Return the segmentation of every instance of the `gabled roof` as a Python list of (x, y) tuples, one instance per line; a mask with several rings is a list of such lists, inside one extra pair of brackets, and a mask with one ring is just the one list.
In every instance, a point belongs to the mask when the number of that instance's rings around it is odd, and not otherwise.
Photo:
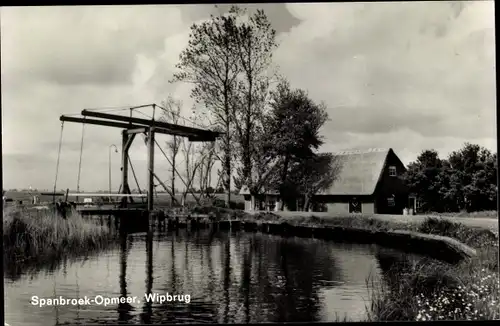
[(338, 175), (336, 180), (329, 189), (318, 193), (318, 195), (369, 195), (373, 194), (383, 171), (387, 157), (393, 149), (369, 149), (367, 150), (358, 150), (346, 151), (334, 153), (335, 157), (335, 163), (339, 170)]
[[(375, 148), (364, 150), (352, 150), (333, 153), (335, 158), (335, 168), (339, 170), (336, 179), (330, 188), (324, 191), (317, 192), (317, 195), (372, 195), (375, 191), (377, 185), (385, 166), (388, 155), (391, 153), (397, 157), (392, 148)], [(241, 196), (250, 194), (247, 187), (245, 185), (240, 191)]]

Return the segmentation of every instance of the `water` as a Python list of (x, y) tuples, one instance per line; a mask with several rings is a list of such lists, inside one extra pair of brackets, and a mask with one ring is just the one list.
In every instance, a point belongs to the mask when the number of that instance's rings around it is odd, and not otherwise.
[[(312, 239), (294, 238), (283, 238), (260, 233), (199, 231), (191, 233), (185, 229), (178, 232), (155, 234), (149, 242), (145, 234), (130, 235), (118, 246), (94, 256), (85, 257), (72, 261), (66, 259), (57, 267), (5, 278), (5, 322), (11, 325), (50, 325), (66, 323), (166, 323), (170, 322), (229, 323), (299, 321), (336, 321), (345, 317), (355, 321), (364, 319), (369, 296), (365, 279), (370, 275), (378, 282), (381, 278), (380, 248), (376, 246), (341, 244)], [(136, 296), (141, 302), (105, 305), (74, 305), (41, 307), (30, 305), (31, 297), (50, 298), (61, 296), (65, 298), (94, 298), (99, 295), (107, 298), (125, 296)], [(190, 302), (147, 303), (144, 297), (145, 293), (167, 294), (189, 294)], [(148, 264), (148, 253), (152, 253), (152, 265)]]

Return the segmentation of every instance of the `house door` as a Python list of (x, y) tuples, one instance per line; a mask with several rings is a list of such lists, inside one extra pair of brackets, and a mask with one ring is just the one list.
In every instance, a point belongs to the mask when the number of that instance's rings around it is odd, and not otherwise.
[(349, 213), (362, 213), (362, 210), (360, 201), (356, 198), (352, 198), (349, 202)]
[(417, 210), (417, 201), (416, 197), (411, 196), (410, 198), (409, 196), (409, 209), (412, 210), (413, 214), (416, 214)]

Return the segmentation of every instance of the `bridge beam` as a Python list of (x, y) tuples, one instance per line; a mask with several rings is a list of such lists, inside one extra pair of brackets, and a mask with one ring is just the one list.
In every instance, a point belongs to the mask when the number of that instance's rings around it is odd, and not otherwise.
[(67, 122), (79, 123), (91, 125), (95, 125), (125, 129), (134, 128), (139, 128), (142, 126), (127, 123), (123, 122), (117, 122), (106, 120), (93, 119), (84, 117), (72, 117), (61, 115), (60, 117), (60, 121)]
[(200, 141), (203, 139), (208, 139), (205, 141), (211, 141), (221, 135), (220, 132), (190, 127), (159, 121), (124, 116), (106, 113), (84, 110), (80, 113), (84, 116), (87, 116), (104, 119), (125, 122), (136, 125), (159, 128), (163, 129), (170, 132), (170, 134), (184, 137), (188, 137)]
[(129, 129), (126, 131), (129, 135), (130, 134), (147, 133), (148, 132), (147, 128), (137, 128), (133, 129)]
[[(142, 125), (138, 124), (134, 124), (122, 122), (118, 122), (107, 120), (94, 119), (85, 117), (70, 117), (62, 115), (59, 120), (65, 122), (79, 123), (91, 125), (95, 125), (109, 127), (113, 127), (123, 129), (127, 129), (129, 134), (147, 132), (147, 128)], [(155, 127), (155, 133), (160, 134), (175, 135), (181, 137), (187, 137), (190, 141), (194, 142), (198, 142), (215, 141), (217, 137), (213, 136), (208, 137), (206, 136), (201, 136), (180, 134), (171, 130), (162, 128)]]

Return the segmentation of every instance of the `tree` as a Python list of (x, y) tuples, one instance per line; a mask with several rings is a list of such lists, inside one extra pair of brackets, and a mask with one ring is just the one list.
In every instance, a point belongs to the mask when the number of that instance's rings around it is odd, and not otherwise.
[(199, 187), (200, 191), (203, 195), (207, 195), (214, 191), (209, 191), (209, 188), (211, 188), (212, 180), (212, 173), (213, 167), (216, 161), (215, 142), (210, 142), (203, 145), (200, 150), (201, 160), (201, 165), (199, 171)]
[(210, 21), (193, 25), (188, 46), (181, 55), (180, 62), (177, 66), (180, 70), (173, 80), (193, 83), (192, 97), (199, 103), (203, 103), (216, 119), (216, 123), (224, 133), (222, 151), (224, 156), (221, 160), (225, 174), (223, 179), (227, 194), (226, 205), (230, 203), (231, 176), (234, 171), (237, 175), (233, 182), (238, 190), (245, 183), (251, 183), (252, 166), (256, 159), (252, 157), (256, 134), (256, 129), (261, 123), (265, 103), (269, 94), (270, 79), (274, 75), (269, 73), (273, 50), (277, 47), (275, 39), (276, 34), (264, 12), (260, 9), (247, 17), (247, 11), (233, 5), (228, 14), (212, 17)]
[(427, 150), (422, 152), (415, 162), (409, 164), (404, 180), (412, 192), (417, 193), (422, 211), (451, 212), (456, 212), (461, 210), (476, 211), (488, 209), (496, 209), (497, 193), (497, 155), (478, 145), (466, 143), (463, 148), (450, 154), (447, 160), (439, 158), (438, 153), (434, 150)]
[[(185, 138), (182, 138), (180, 145), (181, 152), (183, 153), (185, 166), (184, 173), (186, 180), (183, 180), (185, 187), (185, 189), (182, 195), (182, 201), (186, 203), (187, 194), (190, 193), (195, 197), (194, 185), (196, 175), (203, 177), (203, 165), (204, 163), (208, 165), (207, 173), (211, 174), (211, 170), (215, 162), (214, 158), (216, 154), (215, 151), (215, 144), (212, 142), (204, 143), (206, 142), (192, 142)], [(200, 120), (204, 119), (204, 115), (199, 115), (190, 119), (190, 120), (193, 127), (200, 123)], [(202, 189), (200, 186), (201, 193), (203, 193)], [(195, 199), (198, 201), (197, 196)]]
[(448, 160), (453, 171), (453, 177), (452, 190), (460, 203), (459, 208), (473, 211), (496, 208), (497, 194), (497, 159), (496, 154), (493, 154), (487, 149), (475, 144), (465, 143), (462, 149), (452, 152), (449, 156)]
[[(218, 161), (223, 162), (220, 155), (221, 149), (217, 142), (203, 142), (198, 148), (198, 155), (200, 155), (200, 167), (198, 171), (199, 181), (199, 185), (200, 191), (203, 196), (207, 197), (211, 192), (206, 189), (211, 188), (212, 182), (212, 173), (214, 165)], [(221, 131), (221, 127), (214, 123), (213, 124), (213, 119), (207, 111), (201, 111), (203, 112), (198, 112), (197, 121), (201, 122), (202, 121), (211, 128), (215, 131)]]
[(191, 96), (198, 103), (203, 103), (211, 113), (215, 116), (217, 125), (225, 132), (223, 139), (223, 166), (225, 174), (224, 186), (226, 190), (226, 203), (229, 208), (230, 199), (232, 147), (231, 122), (233, 115), (231, 103), (236, 84), (236, 79), (240, 71), (240, 66), (236, 56), (236, 51), (233, 38), (236, 15), (214, 16), (208, 21), (192, 25), (188, 46), (181, 52), (180, 61), (176, 66), (180, 71), (174, 75), (172, 82), (177, 81), (189, 82), (193, 84)]
[(277, 47), (276, 38), (276, 32), (272, 27), (264, 11), (258, 10), (246, 20), (242, 19), (248, 12), (234, 5), (229, 12), (237, 17), (233, 32), (233, 39), (235, 43), (236, 57), (241, 67), (242, 75), (238, 80), (237, 91), (232, 98), (237, 110), (233, 110), (236, 141), (238, 145), (238, 160), (242, 165), (237, 171), (235, 182), (236, 189), (240, 189), (244, 183), (251, 188), (252, 180), (252, 155), (255, 142), (256, 129), (262, 121), (264, 105), (267, 97), (271, 78), (269, 74), (273, 50)]
[(271, 93), (271, 110), (265, 121), (265, 128), (266, 132), (262, 140), (262, 152), (266, 154), (263, 158), (270, 162), (274, 161), (273, 166), (278, 165), (280, 171), (266, 181), (276, 184), (282, 200), (279, 210), (283, 210), (285, 199), (296, 196), (296, 189), (290, 187), (291, 179), (289, 179), (290, 172), (297, 168), (301, 164), (308, 164), (309, 160), (314, 160), (315, 152), (323, 142), (322, 138), (319, 133), (320, 129), (328, 119), (326, 109), (323, 104), (318, 105), (311, 100), (305, 91), (299, 89), (291, 90), (288, 81), (282, 80), (278, 85), (277, 89)]
[[(174, 135), (171, 140), (166, 142), (166, 146), (170, 155), (172, 171), (171, 172), (171, 204), (174, 205), (175, 200), (175, 196), (176, 162), (176, 158), (180, 148), (181, 141), (181, 137)], [(165, 108), (159, 121), (164, 121), (173, 123), (178, 124), (181, 116), (182, 102), (174, 99), (173, 97), (169, 96), (166, 101), (162, 101), (162, 107)]]
[(424, 150), (417, 158), (416, 162), (412, 162), (408, 165), (407, 170), (403, 178), (405, 183), (409, 188), (411, 192), (416, 193), (422, 210), (427, 211), (441, 211), (443, 208), (438, 206), (447, 189), (442, 189), (441, 184), (442, 186), (444, 180), (448, 180), (447, 172), (443, 168), (443, 162), (439, 157), (438, 151), (432, 150)]
[(292, 186), (297, 189), (297, 193), (303, 195), (304, 201), (303, 210), (308, 212), (313, 196), (319, 192), (328, 189), (337, 178), (339, 174), (341, 166), (340, 163), (332, 153), (319, 153), (305, 159), (297, 165), (290, 175), (292, 180)]

